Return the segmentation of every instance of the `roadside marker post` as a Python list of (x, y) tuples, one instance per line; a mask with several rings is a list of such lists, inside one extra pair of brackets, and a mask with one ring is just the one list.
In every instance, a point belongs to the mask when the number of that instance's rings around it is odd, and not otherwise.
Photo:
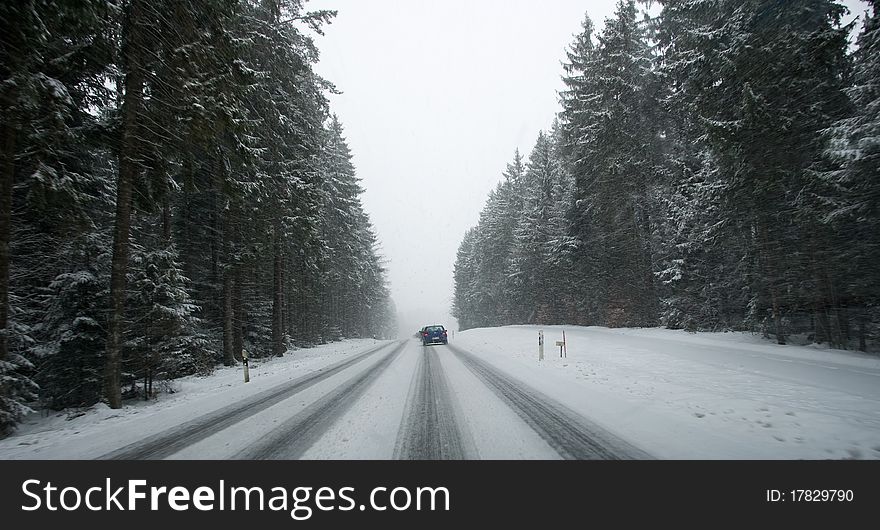
[(543, 330), (540, 330), (538, 334), (538, 341), (539, 349), (538, 360), (541, 361), (544, 359), (544, 341)]
[(244, 381), (245, 383), (249, 382), (249, 371), (248, 356), (246, 350), (242, 350), (242, 354), (244, 369)]
[(555, 343), (560, 349), (560, 358), (567, 357), (567, 348), (564, 329), (562, 332), (562, 340)]

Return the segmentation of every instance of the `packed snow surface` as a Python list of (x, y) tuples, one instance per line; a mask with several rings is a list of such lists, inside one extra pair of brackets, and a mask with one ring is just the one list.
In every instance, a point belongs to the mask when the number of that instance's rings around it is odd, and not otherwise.
[[(876, 356), (815, 346), (780, 346), (753, 335), (741, 333), (692, 333), (662, 329), (618, 329), (566, 326), (511, 326), (468, 330), (450, 335), (450, 346), (473, 355), (516, 384), (579, 415), (597, 427), (658, 459), (880, 459), (880, 360)], [(291, 455), (309, 459), (387, 459), (401, 457), (402, 433), (413, 429), (415, 387), (429, 383), (437, 387), (432, 410), (443, 414), (448, 440), (464, 458), (519, 459), (555, 459), (561, 455), (529, 426), (527, 419), (481, 380), (460, 355), (444, 345), (424, 347), (415, 339), (407, 339), (401, 349), (391, 342), (362, 339), (291, 351), (282, 358), (252, 362), (250, 383), (244, 384), (241, 366), (217, 369), (212, 375), (176, 380), (153, 402), (131, 401), (117, 411), (101, 405), (85, 410), (32, 414), (15, 434), (0, 442), (1, 459), (92, 459), (263, 392), (297, 380), (379, 347), (388, 346), (255, 413), (253, 417), (204, 438), (169, 458), (230, 458), (247, 453), (248, 447), (312, 410), (333, 412), (322, 424), (308, 431), (309, 442)], [(538, 331), (544, 332), (544, 360), (538, 360)], [(565, 332), (566, 354), (562, 358), (556, 344)], [(362, 382), (345, 393), (346, 385), (357, 379)], [(425, 365), (426, 354), (438, 356)]]

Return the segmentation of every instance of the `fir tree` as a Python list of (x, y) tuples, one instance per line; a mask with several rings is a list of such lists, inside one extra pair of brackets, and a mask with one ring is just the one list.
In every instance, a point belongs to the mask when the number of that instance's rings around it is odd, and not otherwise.
[(575, 208), (573, 234), (580, 239), (579, 250), (587, 255), (578, 258), (583, 275), (592, 279), (585, 289), (593, 299), (594, 318), (608, 325), (652, 325), (657, 318), (650, 243), (651, 223), (647, 201), (647, 190), (655, 171), (658, 130), (648, 111), (655, 104), (648, 89), (652, 85), (650, 53), (643, 28), (637, 22), (634, 1), (620, 1), (614, 19), (608, 19), (597, 46), (592, 46), (589, 18), (584, 24), (584, 33), (578, 37), (569, 54), (566, 82), (569, 88), (563, 95), (563, 117), (566, 149), (575, 178)]
[(197, 373), (206, 373), (210, 368), (211, 358), (205, 355), (205, 341), (198, 334), (198, 323), (193, 314), (198, 308), (191, 303), (186, 287), (187, 279), (183, 277), (174, 246), (155, 249), (138, 249), (132, 261), (133, 269), (128, 282), (131, 287), (128, 304), (131, 323), (127, 326), (129, 337), (125, 344), (127, 352), (127, 372), (132, 374), (131, 382), (133, 386), (139, 381), (143, 381), (143, 394), (146, 399), (153, 395), (153, 381), (158, 378), (170, 378)]
[[(786, 318), (797, 316), (799, 308), (816, 304), (804, 296), (819, 296), (827, 278), (813, 270), (805, 256), (812, 251), (808, 228), (794, 215), (800, 191), (809, 185), (807, 171), (820, 155), (820, 132), (845, 110), (841, 75), (845, 68), (846, 30), (838, 26), (843, 7), (825, 0), (789, 4), (765, 1), (715, 3), (715, 9), (703, 2), (665, 2), (660, 31), (668, 74), (678, 86), (676, 94), (701, 121), (724, 187), (720, 192), (720, 215), (731, 238), (729, 245), (737, 243), (743, 265), (738, 272), (750, 294), (748, 323), (774, 333), (779, 343), (786, 343)], [(799, 294), (794, 287), (808, 279), (818, 284), (812, 293)], [(743, 242), (741, 234), (752, 234)]]
[(851, 86), (846, 90), (854, 108), (850, 115), (837, 121), (826, 133), (828, 140), (826, 154), (835, 166), (820, 175), (824, 188), (816, 193), (820, 202), (823, 223), (831, 228), (838, 237), (835, 243), (840, 266), (835, 269), (846, 274), (839, 281), (846, 297), (851, 300), (858, 319), (858, 348), (865, 352), (871, 331), (869, 327), (878, 321), (877, 309), (880, 305), (880, 279), (875, 265), (880, 249), (880, 149), (880, 52), (880, 4), (871, 1), (871, 13), (866, 13), (862, 32), (858, 38)]

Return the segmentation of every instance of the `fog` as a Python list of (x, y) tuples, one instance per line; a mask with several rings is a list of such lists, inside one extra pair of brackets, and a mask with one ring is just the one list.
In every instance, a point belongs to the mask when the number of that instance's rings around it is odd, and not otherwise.
[[(565, 52), (588, 12), (600, 32), (605, 18), (613, 14), (616, 0), (578, 1), (446, 0), (439, 2), (420, 0), (314, 0), (307, 3), (307, 10), (334, 9), (339, 14), (316, 41), (322, 56), (316, 70), (342, 92), (331, 96), (331, 107), (343, 124), (365, 192), (362, 199), (376, 229), (387, 266), (391, 291), (398, 310), (401, 336), (410, 335), (422, 326), (438, 323), (457, 330), (451, 311), (454, 264), (457, 248), (466, 230), (476, 224), (484, 202), (517, 149), (526, 158), (540, 130), (549, 128), (559, 109), (557, 91), (563, 88), (561, 77)], [(854, 15), (860, 15), (865, 5), (860, 0), (846, 0)]]

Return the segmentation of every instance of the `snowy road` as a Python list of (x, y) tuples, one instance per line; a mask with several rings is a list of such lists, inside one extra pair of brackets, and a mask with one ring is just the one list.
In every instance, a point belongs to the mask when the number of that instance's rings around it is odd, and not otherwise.
[(450, 350), (509, 406), (562, 457), (568, 459), (588, 460), (647, 459), (651, 458), (649, 454), (633, 446), (544, 394), (516, 380), (465, 350), (454, 346), (447, 346)]
[(548, 348), (544, 360), (537, 360), (537, 326), (509, 326), (457, 332), (451, 344), (423, 347), (418, 340), (385, 341), (356, 339), (291, 351), (282, 358), (253, 359), (250, 383), (243, 383), (241, 366), (221, 368), (208, 377), (194, 376), (174, 381), (156, 402), (130, 401), (116, 411), (100, 404), (87, 410), (30, 415), (18, 433), (0, 441), (0, 459), (305, 459), (309, 460), (474, 459), (880, 459), (880, 359), (875, 355), (803, 346), (780, 346), (745, 333), (700, 333), (655, 329), (638, 330), (544, 326), (549, 342), (567, 332), (568, 357)]
[[(506, 421), (492, 421), (482, 439), (518, 438), (530, 442), (513, 456), (527, 458), (611, 459), (651, 457), (556, 401), (501, 372), (464, 349), (441, 345), (423, 347), (418, 341), (406, 340), (374, 347), (338, 363), (264, 391), (234, 405), (229, 405), (98, 457), (114, 459), (232, 459), (381, 458), (435, 460), (481, 458), (481, 454), (470, 431), (466, 410), (484, 408), (475, 415), (486, 414), (486, 406), (508, 408)], [(459, 363), (483, 385), (479, 392), (453, 392), (462, 382), (451, 382), (443, 364)], [(378, 409), (380, 417), (368, 422), (369, 428), (349, 417), (365, 417), (364, 407), (376, 402), (376, 393), (393, 393), (398, 406)], [(383, 437), (395, 444), (382, 447), (369, 439), (370, 430), (379, 426), (387, 431)], [(345, 448), (353, 445), (365, 452), (353, 455)], [(397, 378), (386, 376), (392, 367), (399, 371)], [(485, 405), (489, 394), (494, 395), (490, 405)], [(458, 366), (457, 377), (465, 376)], [(409, 385), (399, 384), (409, 378)]]
[(159, 459), (170, 455), (194, 443), (217, 433), (230, 426), (246, 419), (255, 413), (282, 401), (316, 384), (383, 349), (383, 347), (375, 347), (353, 357), (307, 375), (293, 381), (260, 393), (241, 402), (223, 408), (171, 429), (102, 456), (107, 459)]
[(405, 347), (405, 343), (400, 343), (362, 371), (357, 373), (347, 381), (321, 397), (273, 430), (258, 441), (233, 456), (239, 459), (297, 459), (353, 404), (376, 379), (379, 374), (390, 366)]
[(399, 432), (398, 441), (394, 456), (398, 459), (418, 459), (433, 460), (474, 458), (476, 454), (468, 454), (464, 447), (461, 430), (455, 409), (454, 398), (450, 393), (445, 372), (439, 359), (438, 347), (424, 347), (418, 358), (417, 366), (408, 398), (404, 421)]

